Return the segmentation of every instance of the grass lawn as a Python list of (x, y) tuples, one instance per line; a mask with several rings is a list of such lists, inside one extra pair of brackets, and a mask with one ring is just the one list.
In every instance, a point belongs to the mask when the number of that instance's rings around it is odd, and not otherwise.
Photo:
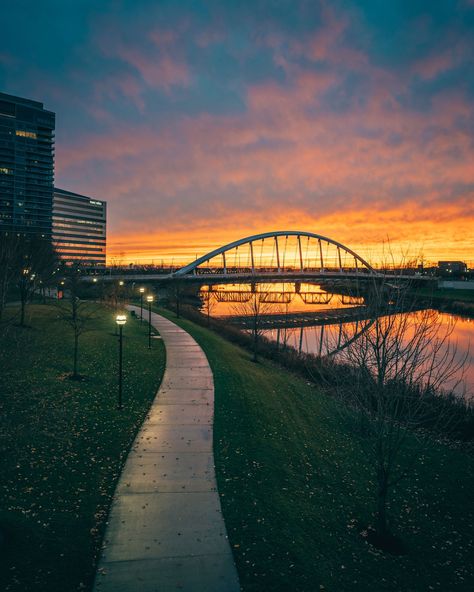
[[(130, 318), (124, 328), (124, 411), (117, 411), (117, 380), (118, 338), (114, 334), (114, 323), (111, 311), (97, 305), (97, 313), (89, 331), (81, 336), (79, 351), (79, 373), (85, 376), (83, 381), (71, 381), (67, 375), (72, 371), (72, 334), (68, 326), (57, 318), (57, 310), (53, 304), (28, 306), (27, 313), (28, 328), (13, 327), (0, 337), (0, 413), (1, 419), (0, 446), (0, 531), (3, 539), (0, 545), (0, 590), (66, 592), (91, 588), (98, 554), (108, 509), (118, 476), (134, 437), (154, 397), (163, 373), (165, 357), (162, 342), (157, 340), (150, 352), (147, 347), (147, 325)], [(13, 308), (9, 307), (6, 314), (15, 314)]]
[[(215, 376), (216, 399), (214, 444), (218, 484), (225, 519), (244, 591), (361, 591), (472, 591), (474, 587), (473, 544), (474, 508), (472, 503), (474, 486), (474, 458), (439, 444), (422, 451), (414, 439), (408, 444), (420, 457), (408, 478), (393, 492), (390, 508), (393, 528), (402, 538), (408, 549), (406, 556), (385, 555), (369, 545), (361, 534), (374, 520), (374, 477), (367, 464), (361, 445), (347, 434), (333, 400), (317, 392), (317, 388), (266, 361), (254, 365), (247, 352), (200, 326), (181, 318), (179, 324), (191, 333), (206, 351)], [(176, 320), (170, 312), (160, 311), (171, 319)]]

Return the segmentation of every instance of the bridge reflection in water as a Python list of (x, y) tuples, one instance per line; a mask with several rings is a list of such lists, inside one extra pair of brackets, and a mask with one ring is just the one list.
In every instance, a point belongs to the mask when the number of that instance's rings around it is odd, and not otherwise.
[[(199, 293), (204, 313), (209, 308), (211, 316), (224, 318), (245, 330), (249, 330), (253, 320), (249, 312), (249, 305), (254, 297), (262, 304), (260, 326), (263, 335), (277, 343), (280, 348), (293, 347), (296, 351), (323, 356), (335, 356), (356, 341), (364, 332), (369, 330), (374, 321), (364, 303), (364, 297), (360, 295), (336, 293), (330, 290), (330, 285), (297, 283), (263, 284), (232, 284), (202, 286)], [(474, 320), (456, 317), (442, 312), (439, 316), (443, 326), (451, 326), (455, 319), (457, 323), (446, 347), (450, 347), (450, 343), (456, 344), (457, 350), (456, 359), (460, 360), (467, 356), (469, 361), (465, 369), (464, 377), (468, 393), (474, 398), (474, 365), (472, 361), (472, 348), (470, 344), (474, 342)], [(417, 312), (413, 311), (407, 312), (393, 310), (395, 314), (402, 316), (406, 314), (413, 315), (415, 324)]]
[(320, 356), (333, 355), (354, 341), (372, 323), (362, 297), (348, 294), (338, 294), (324, 290), (320, 284), (289, 283), (258, 284), (227, 284), (203, 286), (199, 293), (205, 311), (209, 310), (212, 316), (222, 318), (244, 330), (248, 330), (252, 326), (253, 320), (249, 305), (256, 302), (259, 309), (259, 327), (263, 335), (274, 341), (283, 348), (290, 346), (301, 352), (310, 352)]

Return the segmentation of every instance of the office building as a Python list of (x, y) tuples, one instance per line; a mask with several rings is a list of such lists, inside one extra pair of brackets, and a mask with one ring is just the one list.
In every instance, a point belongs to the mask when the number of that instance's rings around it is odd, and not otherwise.
[(106, 202), (56, 188), (54, 189), (53, 208), (52, 237), (55, 249), (61, 260), (67, 264), (76, 262), (86, 266), (105, 266), (106, 260)]
[(54, 179), (54, 142), (55, 114), (44, 109), (43, 103), (6, 94), (0, 92), (0, 232), (14, 230), (25, 234), (50, 236)]

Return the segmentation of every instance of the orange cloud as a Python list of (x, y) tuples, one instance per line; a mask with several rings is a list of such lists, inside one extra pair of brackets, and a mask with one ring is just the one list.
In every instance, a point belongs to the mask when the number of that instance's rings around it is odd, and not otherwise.
[[(285, 82), (265, 81), (246, 87), (244, 112), (220, 115), (179, 116), (147, 126), (117, 123), (108, 135), (87, 135), (58, 152), (58, 170), (81, 179), (83, 192), (89, 192), (81, 172), (92, 163), (101, 163), (100, 174), (90, 180), (90, 193), (109, 200), (109, 257), (131, 260), (172, 259), (184, 262), (226, 242), (256, 232), (278, 229), (310, 230), (333, 237), (362, 253), (380, 257), (380, 244), (389, 237), (399, 248), (423, 249), (428, 259), (453, 258), (474, 259), (473, 226), (474, 151), (468, 123), (473, 109), (460, 90), (439, 92), (426, 110), (407, 109), (399, 98), (408, 88), (407, 79), (373, 65), (363, 53), (337, 47), (348, 23), (327, 10), (324, 17), (331, 26), (321, 30), (307, 48), (294, 42), (290, 53), (315, 61), (331, 60), (332, 69), (309, 69), (278, 55), (279, 38), (272, 38), (276, 61), (285, 67)], [(157, 32), (153, 40), (160, 52), (157, 58), (149, 58), (129, 47), (118, 47), (118, 55), (140, 72), (147, 84), (168, 88), (174, 84), (188, 84), (190, 75), (180, 58), (168, 53), (175, 40), (171, 32)], [(364, 100), (356, 100), (344, 84), (347, 67), (360, 75), (367, 90)], [(419, 62), (412, 70), (429, 79), (448, 65), (448, 58)], [(135, 93), (133, 85), (124, 87), (123, 92)]]

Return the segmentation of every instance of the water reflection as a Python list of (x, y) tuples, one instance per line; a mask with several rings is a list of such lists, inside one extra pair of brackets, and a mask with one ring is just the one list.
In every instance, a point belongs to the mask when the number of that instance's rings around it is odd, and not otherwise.
[(305, 312), (312, 312), (360, 306), (364, 304), (364, 297), (354, 293), (343, 294), (328, 291), (323, 285), (299, 282), (289, 282), (285, 283), (227, 284), (203, 286), (200, 292), (201, 299), (206, 303), (211, 302), (213, 316), (223, 317), (228, 316), (235, 316), (237, 304), (249, 302), (256, 293), (260, 301), (275, 305), (274, 314), (283, 310), (277, 306), (285, 306), (284, 312), (290, 313)]
[[(276, 284), (232, 284), (203, 287), (200, 292), (203, 312), (215, 317), (223, 317), (246, 330), (250, 324), (250, 314), (248, 304), (255, 298), (261, 304), (262, 326), (262, 334), (277, 343), (280, 348), (291, 347), (300, 352), (309, 353), (321, 356), (334, 356), (341, 355), (345, 348), (356, 342), (364, 332), (370, 329), (373, 321), (369, 316), (362, 295), (332, 293), (320, 284), (274, 283)], [(450, 347), (456, 346), (456, 358), (460, 360), (469, 355), (464, 370), (464, 379), (469, 393), (474, 393), (474, 366), (470, 349), (470, 343), (474, 343), (474, 320), (438, 312), (437, 318), (442, 330), (454, 325), (449, 341)], [(417, 325), (416, 311), (394, 315), (397, 322), (409, 315), (412, 327)], [(408, 331), (404, 339), (411, 339)]]

